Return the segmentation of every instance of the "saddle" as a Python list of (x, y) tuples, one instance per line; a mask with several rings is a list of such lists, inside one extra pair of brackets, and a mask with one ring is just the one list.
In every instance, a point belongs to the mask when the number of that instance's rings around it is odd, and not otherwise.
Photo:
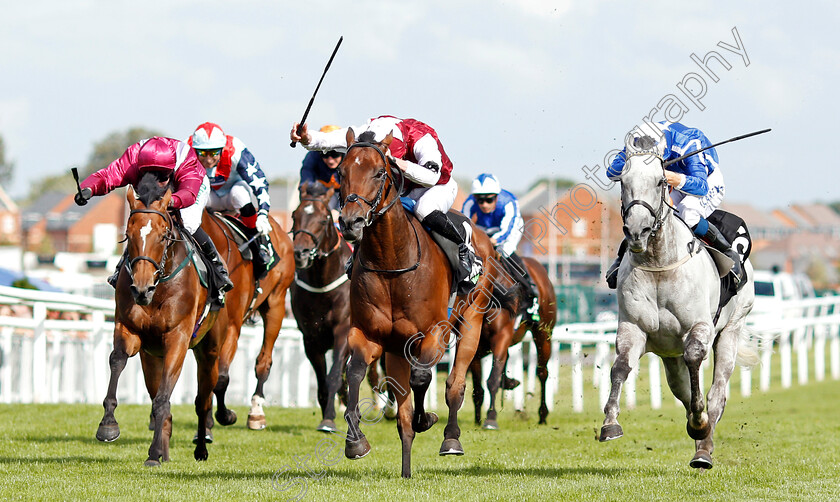
[(279, 263), (280, 257), (269, 238), (269, 242), (272, 254), (272, 257), (268, 264), (264, 265), (253, 260), (256, 255), (258, 245), (255, 240), (251, 240), (254, 230), (246, 227), (239, 219), (232, 215), (216, 212), (215, 215), (231, 230), (230, 234), (235, 242), (243, 260), (249, 261), (253, 263), (255, 277), (261, 277)]
[[(741, 259), (741, 266), (743, 267), (751, 252), (752, 246), (751, 238), (746, 224), (743, 219), (736, 215), (722, 210), (715, 210), (707, 219), (710, 223), (715, 225), (729, 242)], [(706, 250), (710, 253), (717, 267), (721, 280), (720, 296), (718, 309), (713, 322), (717, 323), (722, 308), (738, 293), (737, 285), (730, 271), (732, 267), (732, 260), (719, 251), (704, 243)]]
[[(455, 294), (457, 287), (457, 272), (460, 268), (459, 251), (457, 244), (427, 227), (423, 226), (444, 253), (450, 265), (454, 278), (450, 287), (450, 295)], [(472, 233), (471, 221), (461, 213), (456, 211), (450, 210), (447, 215), (460, 235), (464, 238), (465, 242), (471, 243)], [(403, 206), (410, 216), (414, 218), (413, 209), (414, 201), (406, 197), (401, 197), (401, 201)]]

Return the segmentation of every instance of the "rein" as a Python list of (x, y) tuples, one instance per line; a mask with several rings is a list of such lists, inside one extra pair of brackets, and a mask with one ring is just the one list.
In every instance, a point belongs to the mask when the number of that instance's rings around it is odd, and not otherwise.
[[(348, 155), (351, 149), (365, 147), (374, 148), (383, 161), (386, 174), (383, 178), (373, 202), (354, 193), (348, 195), (345, 201), (341, 201), (342, 209), (346, 203), (357, 203), (361, 206), (360, 200), (364, 202), (370, 207), (365, 216), (365, 227), (369, 226), (379, 217), (386, 213), (399, 200), (405, 185), (405, 176), (400, 172), (399, 188), (392, 199), (380, 211), (374, 211), (381, 202), (386, 181), (390, 180), (389, 191), (396, 181), (393, 175), (393, 167), (382, 150), (377, 145), (366, 142), (360, 142), (350, 145), (347, 150)], [(416, 227), (409, 221), (409, 226), (413, 229), (417, 248), (417, 261), (411, 266), (398, 269), (375, 269), (364, 264), (360, 253), (358, 257), (360, 266), (366, 271), (380, 273), (404, 273), (417, 269), (422, 261), (422, 255), (420, 242)]]
[(173, 237), (173, 223), (171, 217), (163, 212), (151, 209), (135, 209), (130, 211), (128, 218), (130, 219), (134, 214), (142, 213), (155, 214), (161, 216), (167, 223), (166, 233), (163, 237), (168, 241), (165, 245), (160, 263), (148, 256), (143, 255), (137, 256), (126, 262), (125, 266), (133, 283), (134, 280), (133, 275), (133, 268), (136, 263), (140, 261), (149, 261), (155, 268), (155, 280), (152, 286), (157, 286), (158, 284), (172, 279), (188, 264), (194, 250), (190, 249), (185, 258), (174, 271), (168, 274), (164, 275), (168, 253), (169, 249), (173, 243), (182, 240)]
[[(642, 206), (650, 212), (654, 219), (654, 224), (651, 228), (651, 233), (654, 234), (662, 227), (666, 216), (665, 211), (665, 206), (672, 207), (666, 202), (667, 192), (667, 184), (663, 169), (663, 175), (658, 184), (662, 187), (659, 207), (655, 210), (648, 202), (638, 199), (633, 200), (625, 207), (622, 202), (621, 214), (623, 223), (626, 219), (626, 215), (633, 206), (638, 205)], [(663, 160), (662, 156), (654, 150), (642, 150), (627, 154), (625, 164), (632, 156), (640, 156), (653, 155), (662, 162)]]

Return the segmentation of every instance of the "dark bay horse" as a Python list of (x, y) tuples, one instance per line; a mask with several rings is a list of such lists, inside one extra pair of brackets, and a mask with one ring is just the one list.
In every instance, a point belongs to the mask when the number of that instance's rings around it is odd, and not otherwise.
[[(539, 424), (545, 424), (548, 413), (546, 401), (546, 383), (548, 376), (547, 364), (551, 354), (551, 335), (556, 322), (556, 294), (545, 269), (538, 261), (524, 256), (523, 261), (531, 278), (537, 286), (540, 318), (539, 323), (524, 319), (516, 325), (522, 299), (521, 284), (512, 277), (504, 277), (508, 273), (505, 269), (499, 273), (499, 278), (494, 284), (494, 298), (499, 299), (501, 306), (490, 309), (484, 317), (479, 345), (470, 369), (473, 376), (473, 398), (475, 406), (475, 422), (480, 425), (484, 395), (481, 383), (482, 375), (481, 358), (489, 354), (493, 356), (492, 370), (486, 382), (491, 400), (483, 428), (493, 430), (498, 429), (495, 399), (499, 388), (511, 389), (518, 385), (505, 375), (509, 347), (521, 342), (526, 332), (530, 331), (537, 349), (538, 358), (537, 375), (541, 383), (541, 404), (539, 410)], [(493, 264), (502, 267), (501, 261)]]
[[(305, 184), (301, 190), (300, 204), (293, 214), (293, 237), (296, 278), (290, 289), (292, 309), (303, 337), (305, 352), (316, 374), (318, 389), (318, 400), (322, 413), (322, 419), (316, 430), (326, 432), (336, 432), (335, 417), (335, 395), (344, 384), (343, 376), (349, 353), (347, 338), (350, 330), (350, 284), (344, 267), (352, 252), (349, 246), (336, 229), (329, 206), (334, 190), (316, 182)], [(328, 376), (325, 354), (329, 349), (333, 349), (331, 369)]]
[(217, 331), (208, 331), (215, 321), (216, 312), (210, 313), (199, 327), (198, 322), (205, 310), (207, 291), (200, 286), (198, 275), (190, 257), (198, 251), (185, 246), (184, 233), (167, 211), (171, 195), (168, 187), (162, 195), (153, 173), (148, 173), (138, 182), (138, 193), (129, 187), (126, 195), (131, 210), (126, 226), (127, 252), (126, 265), (121, 269), (116, 288), (114, 347), (109, 359), (111, 372), (107, 395), (103, 404), (106, 411), (95, 436), (101, 441), (115, 441), (121, 433), (113, 412), (117, 406), (116, 391), (119, 378), (128, 358), (139, 352), (147, 389), (152, 401), (153, 439), (145, 465), (156, 466), (169, 459), (169, 445), (172, 429), (172, 417), (170, 411), (170, 396), (180, 374), (188, 348), (194, 349), (198, 370), (198, 395), (195, 402), (198, 424), (194, 456), (197, 461), (208, 459), (205, 427), (212, 408), (212, 391), (216, 383), (218, 356), (222, 341)]
[(270, 240), (280, 260), (259, 282), (259, 290), (255, 290), (254, 268), (251, 262), (243, 259), (229, 228), (214, 214), (206, 211), (203, 216), (202, 227), (211, 238), (228, 269), (234, 288), (227, 293), (225, 306), (219, 313), (219, 317), (213, 329), (219, 331), (223, 341), (219, 357), (219, 378), (214, 390), (217, 402), (216, 420), (222, 425), (232, 425), (237, 419), (236, 413), (225, 405), (225, 394), (230, 381), (229, 370), (235, 354), (242, 325), (253, 311), (258, 311), (263, 321), (263, 343), (257, 358), (255, 369), (257, 384), (251, 402), (247, 423), (248, 429), (257, 430), (265, 428), (266, 420), (263, 405), (265, 401), (263, 386), (268, 378), (272, 362), (272, 353), (286, 312), (285, 301), (287, 292), (294, 277), (294, 260), (291, 240), (274, 219), (269, 216), (272, 229)]
[[(357, 242), (350, 287), (351, 327), (348, 340), (352, 356), (347, 368), (348, 388), (348, 406), (345, 415), (348, 426), (344, 455), (351, 459), (363, 458), (371, 449), (359, 426), (362, 416), (359, 399), (360, 384), (368, 367), (384, 354), (388, 387), (396, 395), (398, 407), (397, 427), (402, 445), (402, 477), (410, 477), (411, 446), (416, 433), (426, 431), (438, 421), (437, 415), (424, 411), (424, 398), (431, 381), (431, 372), (443, 354), (451, 335), (458, 337), (458, 348), (453, 369), (447, 381), (446, 401), (449, 407), (449, 422), (445, 430), (441, 454), (464, 454), (458, 438), (457, 412), (463, 402), (466, 372), (476, 350), (482, 317), (491, 301), (491, 276), (484, 273), (474, 291), (460, 299), (452, 314), (460, 331), (446, 317), (453, 275), (446, 256), (416, 218), (407, 214), (399, 202), (405, 181), (399, 168), (392, 166), (387, 157), (388, 148), (393, 138), (389, 133), (382, 142), (356, 142), (352, 128), (347, 135), (348, 152), (340, 165), (342, 210), (340, 220), (345, 238)], [(472, 244), (480, 258), (485, 261), (494, 253), (488, 237), (471, 224)], [(413, 390), (414, 407), (408, 398)]]

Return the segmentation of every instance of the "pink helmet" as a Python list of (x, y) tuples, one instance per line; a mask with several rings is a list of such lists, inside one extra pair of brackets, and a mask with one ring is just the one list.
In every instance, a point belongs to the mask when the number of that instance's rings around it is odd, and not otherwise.
[(211, 150), (225, 147), (226, 143), (226, 136), (220, 126), (214, 123), (206, 122), (197, 127), (194, 133), (189, 140), (190, 145), (195, 149), (206, 150)]
[(174, 170), (176, 163), (176, 153), (166, 141), (162, 138), (156, 137), (152, 137), (145, 142), (140, 148), (137, 161), (138, 167), (141, 171), (148, 169), (155, 169)]

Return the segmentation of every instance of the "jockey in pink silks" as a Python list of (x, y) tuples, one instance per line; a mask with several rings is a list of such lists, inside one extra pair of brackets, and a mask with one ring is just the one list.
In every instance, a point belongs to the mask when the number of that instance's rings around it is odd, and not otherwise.
[[(80, 185), (80, 191), (75, 198), (77, 205), (84, 205), (93, 195), (105, 195), (116, 189), (130, 184), (135, 188), (145, 174), (152, 172), (156, 174), (157, 181), (162, 184), (169, 183), (172, 192), (170, 208), (179, 211), (184, 228), (192, 235), (208, 262), (212, 264), (211, 270), (217, 275), (219, 290), (212, 295), (216, 303), (223, 306), (225, 293), (233, 287), (225, 267), (208, 235), (200, 227), (203, 211), (208, 202), (210, 186), (205, 172), (193, 150), (187, 143), (172, 138), (152, 137), (130, 146), (120, 158), (86, 178)], [(116, 273), (107, 280), (114, 288), (125, 259), (125, 253), (117, 266)]]

